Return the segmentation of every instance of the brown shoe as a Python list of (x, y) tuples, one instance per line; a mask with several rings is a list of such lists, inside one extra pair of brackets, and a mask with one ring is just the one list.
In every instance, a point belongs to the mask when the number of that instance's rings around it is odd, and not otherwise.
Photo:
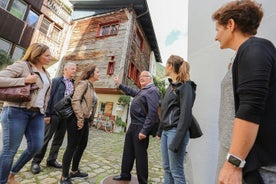
[(15, 180), (15, 175), (13, 174), (9, 174), (8, 179), (8, 180), (7, 184), (21, 184), (19, 182)]

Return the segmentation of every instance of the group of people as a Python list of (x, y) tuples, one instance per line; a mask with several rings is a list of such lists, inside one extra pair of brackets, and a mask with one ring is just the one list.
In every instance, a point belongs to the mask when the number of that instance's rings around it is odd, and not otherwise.
[[(234, 61), (229, 65), (229, 69), (221, 83), (221, 103), (219, 116), (220, 146), (218, 166), (218, 184), (240, 184), (244, 183), (253, 184), (267, 184), (276, 182), (276, 149), (274, 145), (276, 126), (275, 122), (276, 102), (276, 52), (275, 47), (270, 41), (255, 36), (263, 16), (262, 6), (251, 0), (230, 1), (219, 9), (211, 16), (216, 23), (216, 35), (215, 40), (220, 42), (220, 49), (229, 48), (237, 52)], [(76, 65), (68, 62), (64, 67), (63, 76), (55, 78), (51, 81), (48, 73), (44, 68), (51, 60), (50, 50), (46, 45), (35, 43), (30, 46), (21, 61), (16, 62), (0, 72), (0, 87), (19, 86), (30, 83), (37, 83), (39, 90), (32, 92), (32, 101), (19, 103), (5, 101), (1, 117), (1, 121), (3, 132), (3, 146), (0, 156), (0, 184), (16, 184), (15, 175), (26, 163), (32, 159), (31, 170), (35, 175), (41, 171), (40, 164), (45, 154), (50, 139), (54, 136), (47, 162), (47, 166), (62, 168), (61, 184), (71, 184), (71, 178), (78, 177), (87, 177), (88, 173), (80, 171), (79, 164), (88, 141), (89, 129), (89, 124), (93, 119), (97, 104), (97, 97), (93, 84), (100, 76), (100, 71), (94, 64), (86, 67), (77, 81), (73, 79), (76, 73)], [(190, 64), (179, 56), (171, 55), (167, 61), (165, 68), (165, 75), (169, 77), (169, 84), (162, 100), (161, 108), (160, 125), (157, 138), (161, 140), (161, 147), (165, 184), (185, 184), (184, 161), (187, 146), (190, 138), (189, 131), (192, 121), (192, 110), (195, 99), (196, 84), (190, 78)], [(118, 77), (113, 78), (115, 83), (124, 93), (133, 97), (130, 109), (131, 122), (126, 133), (120, 174), (113, 177), (113, 180), (132, 180), (131, 172), (135, 161), (138, 180), (140, 184), (148, 184), (148, 156), (147, 152), (150, 134), (154, 125), (159, 119), (158, 110), (160, 97), (158, 89), (153, 82), (153, 77), (149, 71), (142, 71), (139, 77), (140, 89), (131, 88), (121, 83)], [(71, 118), (66, 119), (59, 117), (53, 109), (56, 102), (73, 92), (72, 103), (74, 112)], [(67, 129), (68, 141), (61, 164), (57, 162), (57, 155)], [(24, 135), (27, 140), (27, 147), (13, 165), (13, 160)], [(27, 62), (31, 64), (34, 74), (30, 74)]]
[[(94, 65), (90, 65), (86, 67), (77, 81), (73, 79), (76, 74), (76, 63), (67, 62), (64, 67), (63, 76), (50, 79), (50, 75), (44, 67), (50, 63), (52, 58), (49, 47), (44, 44), (38, 43), (33, 43), (27, 50), (21, 61), (18, 61), (4, 69), (0, 73), (0, 87), (21, 86), (28, 84), (36, 83), (38, 87), (36, 91), (31, 91), (31, 100), (27, 102), (17, 102), (5, 101), (3, 107), (1, 116), (1, 120), (3, 139), (3, 145), (0, 156), (0, 184), (20, 184), (15, 178), (15, 174), (19, 172), (27, 162), (32, 159), (31, 168), (32, 173), (37, 174), (41, 171), (40, 164), (46, 152), (48, 144), (53, 136), (53, 139), (47, 162), (48, 167), (62, 168), (62, 175), (60, 179), (60, 184), (68, 184), (72, 183), (70, 178), (79, 177), (87, 177), (88, 174), (79, 170), (79, 164), (88, 141), (89, 126), (96, 109), (97, 99), (93, 83), (99, 79), (100, 75), (99, 69)], [(65, 96), (73, 93), (72, 102), (73, 114), (70, 118), (66, 119), (57, 115), (54, 109), (54, 105)], [(61, 164), (57, 162), (58, 152), (62, 144), (64, 136), (67, 130), (67, 144)], [(22, 141), (24, 135), (27, 141), (27, 147), (14, 164), (13, 160)], [(69, 170), (72, 162), (71, 172)], [(30, 71), (31, 67), (32, 73)]]

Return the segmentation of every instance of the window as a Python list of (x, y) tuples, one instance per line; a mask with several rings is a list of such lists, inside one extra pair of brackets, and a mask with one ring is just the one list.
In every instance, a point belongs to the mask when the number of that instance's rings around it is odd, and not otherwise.
[(51, 38), (55, 41), (58, 42), (60, 41), (60, 36), (61, 30), (59, 28), (55, 27), (53, 29)]
[(17, 46), (16, 46), (13, 54), (12, 57), (13, 60), (18, 60), (22, 58), (25, 52), (25, 50)]
[(5, 52), (7, 53), (5, 54), (9, 54), (12, 46), (12, 43), (0, 38), (0, 50), (1, 50)]
[(3, 7), (1, 8), (6, 9), (8, 5), (9, 1), (10, 0), (1, 0), (0, 3), (0, 7)]
[(135, 67), (133, 63), (131, 63), (129, 64), (128, 73), (128, 78), (131, 78), (129, 79), (133, 78), (133, 74)]
[(112, 61), (108, 63), (107, 74), (108, 75), (113, 75), (115, 66), (115, 62), (113, 61)]
[(135, 66), (132, 62), (129, 64), (128, 73), (128, 78), (132, 80), (133, 80), (134, 83), (138, 86), (140, 86), (139, 79), (140, 72)]
[(23, 20), (27, 7), (26, 3), (22, 2), (24, 1), (18, 0), (14, 0), (14, 1), (11, 7), (10, 12), (11, 14), (20, 19)]
[(40, 31), (46, 35), (48, 34), (48, 30), (49, 30), (51, 22), (47, 19), (45, 18), (43, 18), (40, 28)]
[(35, 28), (36, 25), (38, 21), (39, 17), (39, 15), (32, 10), (30, 10), (26, 21), (28, 24), (34, 28)]
[(119, 27), (119, 23), (117, 20), (116, 22), (101, 24), (99, 25), (100, 29), (98, 35), (99, 36), (105, 36), (114, 35), (118, 34)]
[(139, 48), (142, 49), (143, 43), (143, 39), (141, 35), (137, 29), (135, 37), (135, 41), (138, 45)]

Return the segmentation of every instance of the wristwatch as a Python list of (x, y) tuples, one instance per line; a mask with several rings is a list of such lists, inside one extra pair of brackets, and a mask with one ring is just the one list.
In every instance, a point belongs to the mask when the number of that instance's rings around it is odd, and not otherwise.
[(232, 154), (228, 153), (226, 158), (228, 162), (235, 166), (236, 167), (243, 168), (245, 165), (246, 161), (241, 159), (241, 158), (238, 157)]

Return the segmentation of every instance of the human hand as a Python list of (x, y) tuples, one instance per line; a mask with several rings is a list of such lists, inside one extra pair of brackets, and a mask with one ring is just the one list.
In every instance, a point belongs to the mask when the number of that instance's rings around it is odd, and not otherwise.
[(119, 85), (120, 84), (118, 75), (117, 74), (114, 78), (114, 81), (115, 85)]
[(84, 124), (82, 120), (78, 120), (77, 123), (78, 130), (82, 129)]
[(227, 161), (226, 161), (223, 166), (221, 170), (220, 171), (218, 179), (218, 184), (242, 184), (242, 169), (234, 166), (230, 163)]
[(32, 74), (34, 75), (30, 74), (26, 77), (25, 78), (25, 84), (31, 84), (36, 82), (38, 78), (38, 75), (36, 74)]
[(45, 117), (44, 120), (45, 123), (48, 124), (50, 123), (50, 117)]
[(146, 138), (147, 136), (141, 133), (138, 134), (138, 139), (141, 140)]
[(162, 138), (160, 136), (156, 136), (156, 139), (159, 140)]

